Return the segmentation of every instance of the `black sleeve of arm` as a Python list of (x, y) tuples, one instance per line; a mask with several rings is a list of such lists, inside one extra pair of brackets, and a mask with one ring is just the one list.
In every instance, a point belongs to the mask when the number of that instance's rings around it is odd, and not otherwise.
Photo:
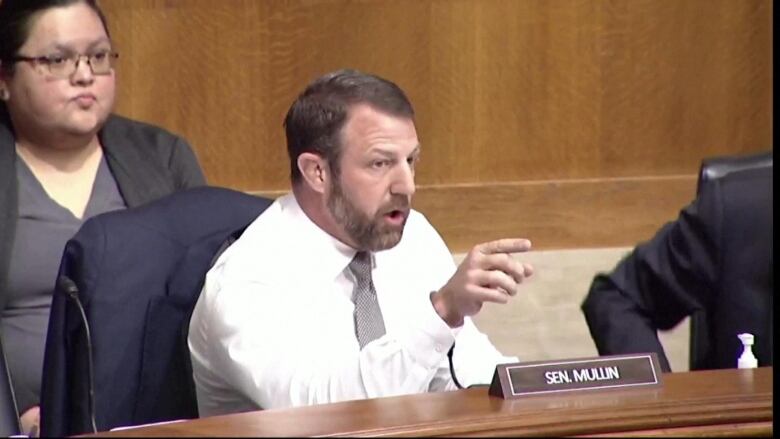
[(608, 355), (644, 352), (657, 352), (663, 370), (670, 371), (669, 364), (657, 335), (657, 331), (671, 329), (696, 310), (710, 306), (712, 285), (715, 281), (718, 262), (716, 228), (720, 221), (715, 202), (709, 198), (705, 200), (700, 198), (682, 210), (678, 219), (662, 227), (651, 240), (637, 246), (631, 253), (621, 260), (610, 274), (601, 273), (596, 276), (582, 305), (582, 309), (592, 337), (600, 355)]
[(582, 309), (592, 337), (597, 348), (599, 355), (610, 355), (645, 352), (657, 352), (661, 367), (664, 372), (670, 372), (670, 365), (656, 333), (656, 327), (652, 321), (633, 300), (620, 291), (609, 275), (599, 274), (593, 280), (588, 294), (582, 305)]

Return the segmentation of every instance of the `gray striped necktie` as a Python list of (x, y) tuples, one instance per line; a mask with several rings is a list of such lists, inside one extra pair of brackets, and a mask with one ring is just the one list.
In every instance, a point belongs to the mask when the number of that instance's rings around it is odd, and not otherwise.
[(384, 335), (386, 331), (371, 275), (371, 255), (367, 252), (361, 251), (356, 254), (349, 267), (355, 278), (355, 286), (353, 292), (353, 301), (355, 305), (354, 315), (355, 331), (361, 350), (368, 343)]

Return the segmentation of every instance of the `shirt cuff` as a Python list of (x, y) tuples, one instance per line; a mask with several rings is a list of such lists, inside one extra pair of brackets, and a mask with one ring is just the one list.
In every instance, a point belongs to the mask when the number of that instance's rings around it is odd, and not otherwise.
[(425, 367), (431, 369), (438, 367), (455, 341), (455, 337), (461, 328), (450, 328), (435, 311), (426, 294), (425, 297), (427, 303), (413, 308), (410, 312), (409, 320), (415, 323), (404, 336), (403, 344), (408, 347), (411, 356)]

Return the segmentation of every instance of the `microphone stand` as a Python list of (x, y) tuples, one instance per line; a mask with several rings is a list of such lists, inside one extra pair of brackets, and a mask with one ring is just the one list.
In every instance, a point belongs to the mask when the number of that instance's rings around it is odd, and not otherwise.
[(68, 297), (74, 301), (79, 311), (85, 330), (85, 336), (87, 348), (88, 361), (87, 365), (88, 381), (88, 402), (91, 425), (93, 433), (97, 433), (95, 408), (94, 387), (92, 348), (90, 329), (83, 306), (78, 296), (80, 292), (74, 281), (65, 275), (61, 275), (58, 280), (60, 288), (66, 293)]

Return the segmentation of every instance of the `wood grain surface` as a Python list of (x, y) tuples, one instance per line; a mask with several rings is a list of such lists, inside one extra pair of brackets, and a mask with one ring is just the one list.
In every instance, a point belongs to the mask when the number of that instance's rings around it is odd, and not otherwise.
[(107, 437), (134, 436), (138, 437), (181, 436), (297, 436), (513, 436), (526, 435), (537, 436), (622, 435), (675, 436), (681, 433), (693, 436), (773, 435), (773, 378), (772, 367), (746, 370), (732, 369), (665, 374), (663, 387), (588, 392), (551, 396), (536, 396), (512, 400), (490, 397), (485, 388), (353, 401), (289, 409), (266, 410), (100, 434)]
[[(423, 213), (443, 237), (453, 253), (466, 252), (479, 242), (507, 237), (520, 237), (530, 239), (535, 250), (631, 246), (636, 242), (651, 239), (659, 225), (675, 219), (680, 211), (695, 195), (696, 176), (682, 175), (658, 177), (600, 179), (579, 179), (498, 183), (419, 186), (413, 200), (412, 207)], [(257, 191), (253, 194), (274, 198), (285, 191)]]
[[(772, 0), (766, 0), (287, 0), (102, 0), (120, 56), (118, 112), (167, 127), (191, 141), (212, 184), (250, 191), (287, 190), (289, 170), (282, 124), (288, 106), (308, 82), (322, 73), (347, 66), (389, 77), (407, 91), (415, 106), (423, 152), (417, 179), (420, 185), (442, 187), (455, 193), (463, 185), (523, 185), (540, 181), (569, 181), (569, 198), (587, 192), (591, 180), (635, 179), (640, 186), (646, 177), (694, 176), (702, 157), (771, 149), (772, 139)], [(580, 216), (576, 211), (550, 212), (545, 234), (536, 240), (565, 246), (622, 244), (640, 239), (636, 233), (603, 240), (601, 233), (565, 241), (572, 225), (560, 221)], [(692, 194), (692, 185), (670, 196), (662, 186), (648, 193), (661, 208), (655, 220), (681, 208), (679, 194)], [(508, 200), (521, 212), (557, 208), (560, 202), (546, 206), (533, 197)], [(492, 211), (506, 224), (517, 217), (513, 206)], [(490, 234), (459, 237), (444, 232), (447, 242), (480, 240)], [(619, 222), (626, 212), (617, 198), (611, 215)], [(467, 200), (466, 206), (480, 206), (481, 198)], [(467, 227), (491, 229), (476, 221)], [(433, 219), (446, 213), (428, 212)], [(645, 220), (629, 216), (628, 223)], [(610, 211), (610, 198), (602, 205)], [(447, 203), (446, 211), (459, 208)]]

